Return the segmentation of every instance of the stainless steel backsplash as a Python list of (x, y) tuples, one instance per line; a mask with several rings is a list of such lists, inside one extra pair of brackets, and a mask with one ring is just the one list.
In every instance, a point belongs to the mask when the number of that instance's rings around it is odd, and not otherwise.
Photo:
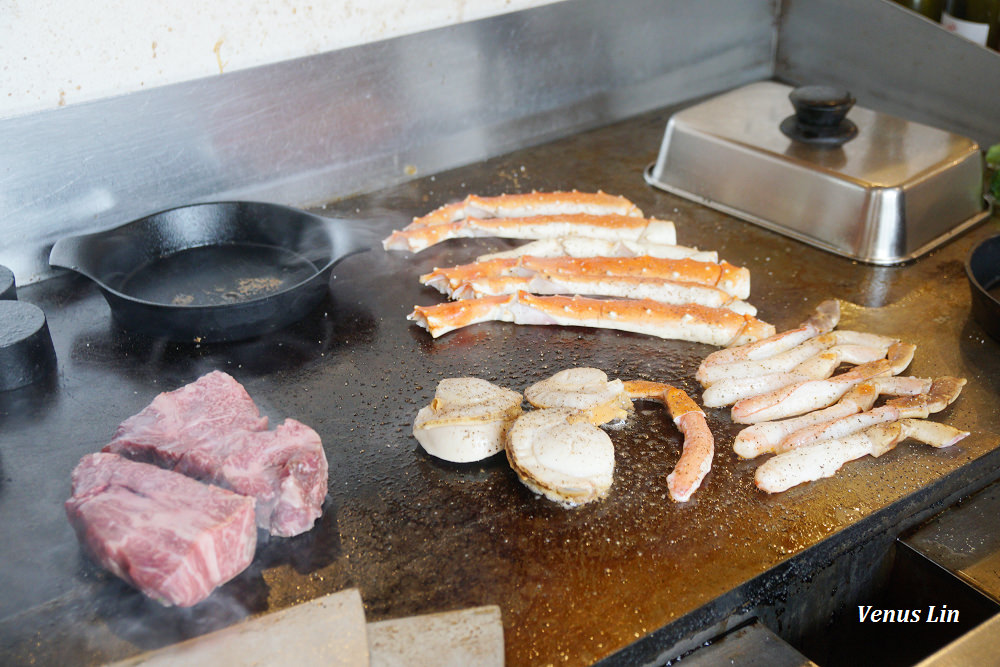
[[(984, 121), (992, 96), (979, 89), (1000, 90), (1000, 56), (957, 39), (882, 0), (623, 0), (571, 0), (529, 10), (290, 61), (0, 121), (0, 263), (11, 267), (22, 285), (51, 275), (46, 256), (53, 242), (63, 235), (113, 226), (162, 209), (193, 202), (241, 198), (308, 206), (478, 161), (514, 149), (774, 76), (794, 83), (824, 77), (848, 84), (863, 105), (913, 109), (912, 98), (924, 90), (937, 96), (915, 111), (974, 137), (997, 129)], [(905, 47), (902, 54), (931, 51), (925, 40), (942, 43), (947, 56), (960, 58), (969, 69), (986, 71), (987, 80), (917, 80), (915, 74), (889, 81), (886, 75), (917, 71), (917, 64), (872, 56), (882, 42)], [(882, 28), (856, 34), (865, 21), (876, 21)], [(922, 42), (906, 46), (911, 32)], [(947, 111), (960, 108), (956, 121)]]

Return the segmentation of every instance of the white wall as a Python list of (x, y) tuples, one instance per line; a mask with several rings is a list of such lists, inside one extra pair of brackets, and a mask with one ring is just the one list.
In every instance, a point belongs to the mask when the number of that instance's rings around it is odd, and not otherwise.
[(0, 118), (23, 114), (308, 55), (547, 4), (556, 0), (207, 0), (0, 0)]

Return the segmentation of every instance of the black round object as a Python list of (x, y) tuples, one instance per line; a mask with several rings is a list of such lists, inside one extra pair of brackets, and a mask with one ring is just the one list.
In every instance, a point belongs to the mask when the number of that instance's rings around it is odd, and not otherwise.
[(32, 304), (14, 300), (0, 300), (0, 391), (7, 391), (28, 385), (44, 377), (55, 368), (56, 361), (55, 353), (44, 313), (41, 309)]
[(347, 255), (367, 249), (356, 239), (347, 221), (327, 218), (289, 207), (260, 202), (221, 202), (184, 206), (157, 213), (110, 230), (60, 239), (53, 247), (49, 260), (51, 265), (72, 269), (94, 280), (103, 292), (116, 321), (125, 328), (154, 337), (178, 341), (213, 342), (239, 340), (268, 333), (300, 319), (318, 305), (326, 293), (334, 264)]
[(965, 264), (966, 273), (971, 287), (971, 309), (974, 319), (994, 338), (1000, 340), (1000, 292), (1000, 236), (994, 236), (978, 244), (971, 252)]
[(15, 300), (17, 297), (15, 279), (13, 272), (5, 266), (0, 265), (0, 300)]
[(788, 95), (796, 114), (784, 119), (779, 127), (785, 135), (794, 140), (817, 146), (836, 147), (842, 145), (857, 136), (858, 128), (854, 123), (847, 119), (846, 115), (855, 103), (855, 98), (845, 89), (832, 86), (813, 85), (796, 88)]

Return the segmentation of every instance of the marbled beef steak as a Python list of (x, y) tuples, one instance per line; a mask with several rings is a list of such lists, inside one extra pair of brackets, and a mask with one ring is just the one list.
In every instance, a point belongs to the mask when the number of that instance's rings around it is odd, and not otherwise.
[(72, 497), (65, 504), (66, 513), (80, 540), (98, 563), (151, 597), (169, 605), (187, 607), (202, 601), (218, 586), (244, 570), (253, 559), (257, 536), (253, 499), (149, 464), (130, 461), (114, 454), (96, 453), (84, 457), (72, 473)]
[(255, 498), (258, 525), (277, 536), (293, 536), (309, 530), (320, 515), (328, 484), (328, 465), (320, 438), (313, 429), (293, 419), (287, 419), (274, 430), (267, 430), (267, 422), (243, 387), (234, 378), (220, 371), (214, 371), (179, 389), (159, 394), (148, 407), (119, 425), (113, 440), (103, 450), (136, 460), (150, 462)]

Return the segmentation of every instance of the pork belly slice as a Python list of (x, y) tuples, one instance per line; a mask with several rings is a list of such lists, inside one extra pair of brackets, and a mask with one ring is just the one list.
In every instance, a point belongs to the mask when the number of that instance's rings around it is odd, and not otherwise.
[(267, 418), (262, 417), (242, 385), (225, 373), (214, 371), (179, 389), (158, 395), (148, 407), (119, 425), (113, 440), (103, 449), (132, 459), (156, 464), (255, 498), (258, 525), (274, 535), (288, 537), (308, 531), (320, 515), (328, 484), (328, 464), (318, 433), (295, 419), (288, 419), (275, 430), (267, 430)]
[(148, 464), (131, 461), (114, 454), (97, 453), (84, 456), (72, 474), (72, 496), (64, 503), (67, 515), (81, 542), (97, 563), (164, 605), (192, 606), (208, 597), (214, 589), (242, 572), (253, 559), (257, 536), (253, 498), (193, 480), (183, 475)]

